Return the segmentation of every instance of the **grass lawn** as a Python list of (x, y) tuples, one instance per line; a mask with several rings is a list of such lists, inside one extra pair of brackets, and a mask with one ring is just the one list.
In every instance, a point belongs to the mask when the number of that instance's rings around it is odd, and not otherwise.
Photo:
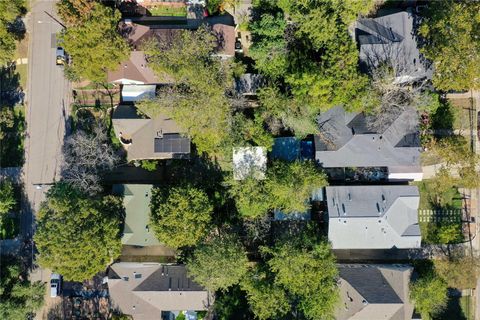
[(177, 7), (160, 5), (156, 7), (152, 7), (148, 9), (152, 16), (169, 16), (182, 17), (186, 17), (187, 15), (187, 9), (185, 6)]
[(4, 219), (3, 223), (0, 227), (0, 239), (12, 239), (16, 237), (18, 235), (19, 231), (19, 219), (16, 217), (8, 217)]
[[(434, 189), (431, 182), (429, 180), (426, 180), (416, 183), (419, 189), (420, 197), (420, 202), (419, 209), (440, 209), (435, 207), (431, 200), (437, 196), (437, 190)], [(453, 187), (439, 196), (442, 198), (442, 202), (446, 204), (445, 207), (451, 209), (461, 209), (463, 204), (462, 202), (461, 195), (456, 187)]]

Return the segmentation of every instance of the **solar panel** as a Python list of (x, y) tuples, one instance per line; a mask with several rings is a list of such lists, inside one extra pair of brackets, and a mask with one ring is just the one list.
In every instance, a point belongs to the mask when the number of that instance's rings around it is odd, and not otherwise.
[(154, 138), (154, 152), (163, 153), (190, 153), (190, 139), (183, 137), (177, 133), (169, 133), (165, 134), (164, 133), (162, 138)]

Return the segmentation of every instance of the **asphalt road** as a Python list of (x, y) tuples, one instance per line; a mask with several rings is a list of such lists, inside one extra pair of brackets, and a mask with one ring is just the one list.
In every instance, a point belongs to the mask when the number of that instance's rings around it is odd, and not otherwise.
[(27, 95), (27, 136), (25, 144), (25, 150), (26, 160), (24, 170), (24, 177), (27, 196), (34, 212), (43, 198), (48, 185), (59, 179), (59, 171), (62, 159), (61, 150), (65, 134), (65, 129), (71, 98), (71, 85), (64, 77), (62, 67), (56, 65), (56, 34), (64, 27), (56, 20), (55, 0), (35, 0), (32, 5), (32, 9), (29, 21), (30, 40), (29, 53), (29, 73)]

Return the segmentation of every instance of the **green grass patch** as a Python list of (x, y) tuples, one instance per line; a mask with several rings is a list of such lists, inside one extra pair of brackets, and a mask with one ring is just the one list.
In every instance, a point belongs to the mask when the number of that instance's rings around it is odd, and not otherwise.
[(24, 91), (27, 85), (28, 69), (28, 64), (20, 64), (22, 65), (17, 65), (15, 66), (15, 70), (18, 75), (19, 79), (19, 83), (21, 87), (22, 87)]
[(160, 6), (149, 8), (148, 10), (151, 14), (153, 16), (169, 16), (182, 17), (186, 17), (187, 15), (187, 8), (184, 6), (178, 7), (168, 6), (158, 5)]
[(5, 218), (4, 218), (0, 226), (0, 238), (1, 240), (6, 239), (12, 239), (16, 237), (19, 233), (19, 221), (18, 217), (7, 217)]
[[(420, 202), (419, 209), (428, 209), (432, 210), (437, 209), (462, 209), (463, 203), (461, 197), (462, 197), (458, 190), (458, 188), (454, 187), (450, 188), (444, 192), (441, 193), (434, 187), (432, 182), (428, 180), (424, 180), (415, 184), (419, 187), (420, 198)], [(444, 205), (440, 208), (436, 206), (433, 199), (439, 197), (441, 201)]]

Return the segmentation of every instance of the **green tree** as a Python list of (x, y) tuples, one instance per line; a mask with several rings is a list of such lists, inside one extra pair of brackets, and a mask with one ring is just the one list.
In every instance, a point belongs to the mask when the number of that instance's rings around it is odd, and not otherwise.
[(270, 207), (281, 210), (287, 213), (292, 212), (301, 212), (306, 211), (309, 207), (309, 199), (313, 191), (323, 187), (327, 185), (326, 175), (317, 168), (314, 162), (306, 161), (297, 161), (289, 163), (281, 161), (275, 161), (267, 171), (267, 178), (265, 181), (267, 188), (269, 191), (272, 204)]
[(247, 299), (251, 310), (259, 320), (285, 316), (289, 312), (291, 308), (286, 291), (282, 287), (275, 284), (268, 278), (267, 273), (262, 271), (257, 267), (248, 274), (243, 280), (241, 284), (242, 289), (246, 292)]
[(323, 319), (332, 317), (334, 310), (339, 299), (337, 284), (338, 272), (335, 262), (335, 258), (328, 243), (317, 236), (312, 229), (299, 236), (295, 239), (285, 239), (279, 242), (272, 248), (263, 247), (262, 251), (267, 257), (266, 262), (271, 273), (275, 275), (275, 284), (283, 287), (291, 294), (298, 297), (300, 301), (299, 307), (307, 318), (312, 319)]
[(231, 180), (227, 183), (230, 185), (230, 195), (234, 198), (238, 212), (245, 218), (251, 218), (260, 217), (266, 215), (271, 208), (270, 201), (270, 192), (267, 188), (266, 184), (262, 181), (258, 181), (252, 177), (248, 177), (247, 179), (241, 180)]
[(2, 268), (0, 268), (0, 318), (2, 319), (21, 320), (26, 319), (33, 314), (43, 305), (45, 289), (44, 284), (40, 282), (30, 283), (27, 279), (27, 275), (22, 273), (19, 262), (6, 257), (2, 255)]
[(207, 235), (210, 224), (213, 207), (208, 197), (205, 192), (197, 188), (191, 187), (175, 187), (167, 189), (154, 189), (152, 195), (151, 212), (152, 216), (151, 221), (152, 226), (159, 241), (173, 248), (178, 248), (195, 245), (203, 238)]
[(446, 91), (451, 90), (467, 90), (480, 88), (480, 42), (478, 35), (480, 28), (480, 3), (475, 1), (461, 0), (447, 0), (445, 1), (436, 1), (431, 3), (419, 29), (419, 33), (425, 38), (425, 45), (421, 50), (424, 55), (434, 63), (434, 69), (433, 84), (437, 89)]
[(252, 33), (252, 45), (249, 50), (249, 54), (255, 61), (256, 68), (262, 73), (274, 79), (276, 79), (282, 76), (287, 67), (287, 44), (285, 38), (285, 30), (288, 25), (281, 11), (276, 13), (266, 13), (262, 14), (259, 20), (255, 20), (248, 26)]
[(447, 285), (444, 280), (433, 275), (428, 275), (410, 284), (410, 298), (415, 305), (415, 307), (421, 315), (423, 319), (428, 320), (439, 314), (446, 306), (448, 301), (447, 290)]
[(187, 268), (189, 275), (193, 277), (196, 282), (212, 291), (225, 290), (232, 286), (237, 284), (244, 277), (248, 270), (248, 262), (245, 250), (237, 237), (227, 235), (221, 236), (214, 236), (214, 237), (199, 245), (195, 250), (192, 257), (187, 262)]
[(166, 75), (174, 79), (174, 85), (161, 91), (156, 100), (139, 104), (139, 110), (150, 117), (154, 117), (160, 113), (171, 117), (182, 128), (195, 144), (199, 153), (207, 152), (211, 157), (218, 154), (222, 144), (229, 139), (231, 119), (231, 109), (225, 93), (226, 88), (232, 87), (233, 79), (229, 63), (214, 57), (211, 54), (216, 46), (215, 38), (207, 28), (201, 28), (194, 32), (183, 30), (168, 43), (147, 43), (145, 50), (149, 58), (149, 64), (160, 78)]
[(15, 52), (16, 46), (16, 36), (12, 31), (11, 24), (22, 14), (25, 9), (25, 4), (24, 0), (13, 0), (11, 1), (1, 1), (0, 4), (0, 65), (4, 65), (11, 62)]
[(12, 210), (16, 203), (16, 201), (14, 193), (14, 188), (12, 182), (9, 180), (3, 180), (1, 181), (0, 182), (0, 223), (1, 225), (2, 218), (11, 210)]
[(63, 275), (66, 280), (79, 281), (89, 279), (99, 272), (103, 270), (116, 258), (120, 255), (121, 248), (120, 235), (120, 220), (123, 209), (121, 199), (109, 196), (98, 199), (85, 196), (68, 184), (58, 183), (48, 191), (46, 201), (42, 203), (38, 215), (38, 226), (34, 239), (39, 252), (38, 262), (42, 267), (51, 269)]
[(142, 168), (148, 171), (156, 171), (158, 165), (158, 161), (156, 160), (141, 160), (140, 162), (141, 168)]
[(306, 211), (310, 206), (309, 202), (312, 192), (327, 185), (326, 175), (317, 168), (313, 162), (305, 161), (297, 161), (289, 163), (282, 161), (275, 161), (267, 169), (266, 179), (262, 180), (257, 180), (251, 177), (240, 181), (233, 180), (228, 182), (230, 186), (230, 193), (236, 202), (237, 209), (241, 215), (247, 218), (253, 218), (262, 216), (272, 209), (278, 209), (286, 213)]
[(120, 67), (120, 62), (128, 58), (129, 49), (127, 43), (118, 32), (117, 25), (122, 15), (117, 11), (96, 2), (89, 18), (79, 25), (71, 27), (63, 31), (60, 38), (66, 51), (72, 58), (73, 63), (70, 67), (72, 72), (82, 78), (97, 82), (105, 82), (107, 71), (116, 69)]
[(340, 103), (350, 110), (363, 110), (367, 95), (366, 90), (369, 79), (358, 71), (358, 52), (354, 42), (348, 34), (348, 27), (359, 15), (368, 13), (375, 7), (375, 0), (357, 1), (300, 1), (286, 0), (276, 2), (270, 1), (258, 1), (255, 9), (261, 12), (259, 20), (253, 22), (250, 27), (252, 31), (252, 45), (250, 50), (259, 70), (274, 79), (284, 80), (292, 95), (304, 103), (310, 103), (317, 108), (317, 112), (326, 110)]
[(94, 0), (62, 0), (57, 3), (57, 11), (62, 20), (68, 27), (77, 26), (88, 20), (91, 16), (97, 2)]

